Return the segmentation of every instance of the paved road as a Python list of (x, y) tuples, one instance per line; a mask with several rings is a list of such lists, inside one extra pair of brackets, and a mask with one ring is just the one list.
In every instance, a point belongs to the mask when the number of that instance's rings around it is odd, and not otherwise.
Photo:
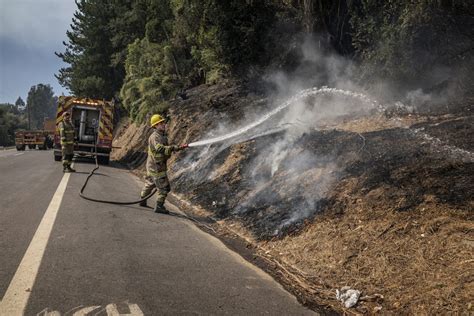
[[(178, 217), (157, 214), (137, 206), (119, 206), (92, 203), (79, 198), (78, 193), (92, 164), (85, 162), (76, 162), (77, 173), (64, 177), (59, 163), (53, 161), (51, 151), (27, 151), (19, 153), (12, 150), (0, 151), (0, 282), (0, 315), (14, 315), (23, 313), (27, 315), (170, 315), (222, 314), (235, 315), (308, 315), (313, 313), (300, 305), (292, 296), (267, 275), (228, 249), (218, 240), (196, 228), (193, 223)], [(141, 185), (137, 179), (125, 170), (102, 166), (98, 175), (91, 180), (87, 192), (92, 196), (115, 200), (135, 200)]]

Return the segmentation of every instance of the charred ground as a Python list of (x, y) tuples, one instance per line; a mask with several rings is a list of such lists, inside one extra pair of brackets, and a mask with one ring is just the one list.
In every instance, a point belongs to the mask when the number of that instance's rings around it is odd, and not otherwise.
[[(284, 266), (292, 267), (307, 286), (303, 291), (316, 302), (342, 308), (334, 298), (334, 290), (348, 284), (367, 295), (380, 294), (376, 299), (362, 301), (355, 311), (374, 312), (374, 308), (396, 313), (439, 313), (469, 310), (473, 292), (472, 255), (474, 235), (474, 154), (472, 100), (467, 99), (462, 106), (421, 113), (373, 113), (366, 117), (351, 118), (347, 117), (322, 128), (312, 129), (279, 148), (286, 154), (278, 159), (277, 167), (265, 158), (275, 154), (275, 144), (288, 135), (288, 131), (277, 129), (273, 133), (256, 137), (247, 137), (229, 144), (216, 144), (206, 148), (194, 148), (173, 158), (170, 175), (174, 192), (212, 215), (221, 225), (230, 227), (262, 249), (262, 255), (272, 257)], [(188, 92), (187, 99), (173, 101), (171, 112), (170, 141), (176, 143), (197, 141), (218, 129), (221, 122), (238, 122), (257, 107), (264, 113), (267, 105), (251, 88), (231, 82), (209, 87), (202, 86)], [(121, 156), (135, 167), (144, 158), (123, 152)], [(262, 126), (257, 133), (263, 134), (267, 126)]]

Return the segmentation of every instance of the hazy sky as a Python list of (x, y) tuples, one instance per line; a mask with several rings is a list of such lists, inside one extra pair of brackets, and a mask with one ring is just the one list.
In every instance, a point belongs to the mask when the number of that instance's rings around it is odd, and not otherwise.
[(20, 95), (26, 103), (26, 97), (31, 86), (41, 83), (51, 85), (56, 95), (68, 94), (67, 90), (59, 85), (54, 75), (64, 65), (54, 53), (56, 51), (61, 52), (65, 50), (62, 41), (66, 40), (66, 30), (70, 29), (71, 20), (76, 7), (74, 0), (0, 0), (0, 103), (14, 103)]

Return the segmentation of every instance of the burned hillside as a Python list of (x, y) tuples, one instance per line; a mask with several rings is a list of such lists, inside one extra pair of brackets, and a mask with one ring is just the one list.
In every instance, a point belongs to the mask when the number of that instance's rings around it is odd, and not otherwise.
[[(342, 123), (340, 128), (313, 129), (297, 138), (284, 148), (277, 148), (286, 155), (279, 158), (277, 169), (273, 170), (275, 162), (262, 159), (273, 155), (274, 147), (288, 133), (284, 130), (234, 144), (215, 144), (208, 148), (191, 149), (189, 155), (173, 166), (175, 171), (174, 189), (215, 213), (220, 218), (234, 217), (246, 222), (258, 238), (266, 239), (280, 234), (280, 229), (286, 226), (299, 225), (319, 213), (332, 212), (343, 214), (347, 202), (337, 195), (351, 179), (356, 179), (351, 188), (351, 194), (366, 194), (375, 190), (381, 190), (390, 208), (397, 211), (407, 211), (417, 207), (428, 198), (444, 205), (466, 211), (472, 207), (473, 179), (472, 129), (474, 120), (467, 109), (457, 116), (441, 115), (436, 117), (409, 115), (409, 119), (421, 121), (414, 124), (404, 123), (404, 117), (383, 118), (393, 127), (372, 131), (369, 126), (362, 131), (351, 125), (352, 131)], [(223, 98), (221, 102), (215, 100), (207, 102), (217, 104), (210, 112), (222, 109), (235, 117), (239, 117), (239, 111), (245, 111), (230, 99), (234, 97), (233, 92)], [(173, 114), (182, 122), (188, 104), (196, 113), (196, 103), (192, 98), (173, 109)], [(192, 130), (207, 131), (214, 120), (215, 115), (208, 115), (213, 118), (210, 122), (202, 118), (193, 118)], [(187, 128), (187, 123), (174, 125), (174, 131), (186, 132)], [(200, 165), (195, 167), (186, 164), (200, 160)]]
[[(192, 148), (172, 158), (170, 176), (173, 191), (179, 199), (190, 202), (194, 206), (185, 210), (200, 216), (207, 215), (218, 221), (220, 227), (244, 238), (258, 248), (261, 256), (275, 261), (278, 279), (289, 271), (298, 276), (279, 279), (305, 303), (330, 306), (341, 311), (341, 304), (335, 300), (335, 289), (350, 285), (375, 300), (361, 301), (355, 310), (359, 312), (372, 312), (381, 308), (387, 312), (400, 313), (438, 313), (468, 310), (469, 295), (473, 290), (472, 260), (471, 256), (474, 237), (473, 212), (473, 131), (472, 100), (466, 99), (453, 109), (452, 105), (418, 113), (398, 108), (354, 112), (306, 127), (294, 135), (292, 129), (296, 123), (282, 124), (282, 113), (248, 133), (221, 143)], [(186, 100), (173, 100), (169, 132), (171, 143), (193, 142), (238, 129), (243, 122), (256, 119), (251, 113), (268, 113), (272, 103), (247, 86), (231, 81), (212, 86), (201, 86), (188, 91)], [(116, 140), (127, 146), (116, 156), (136, 169), (143, 161), (144, 136), (147, 132), (146, 128), (133, 124)]]
[[(371, 312), (382, 309), (396, 313), (434, 313), (468, 310), (469, 294), (473, 292), (472, 255), (474, 235), (473, 214), (474, 178), (474, 164), (472, 100), (466, 98), (457, 111), (426, 111), (422, 114), (411, 111), (367, 111), (338, 117), (294, 134), (276, 117), (247, 134), (225, 142), (193, 148), (172, 158), (170, 176), (173, 191), (179, 198), (187, 201), (246, 239), (284, 266), (294, 268), (307, 286), (297, 291), (304, 301), (341, 308), (334, 295), (334, 290), (348, 284), (368, 296), (376, 294), (377, 300), (360, 302), (356, 309), (360, 312)], [(265, 113), (271, 108), (270, 102), (244, 85), (229, 81), (219, 85), (202, 86), (189, 90), (186, 99), (172, 102), (169, 134), (171, 143), (193, 142), (224, 132), (223, 124), (231, 125), (230, 130), (238, 129), (240, 122), (254, 118), (249, 113)]]

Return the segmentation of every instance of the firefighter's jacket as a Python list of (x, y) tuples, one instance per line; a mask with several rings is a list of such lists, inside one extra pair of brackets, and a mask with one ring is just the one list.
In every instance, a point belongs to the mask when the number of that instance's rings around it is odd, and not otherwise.
[(62, 146), (69, 145), (73, 145), (74, 143), (74, 127), (71, 122), (67, 122), (63, 120), (63, 121), (59, 123), (60, 139), (61, 137), (60, 142)]
[(166, 163), (169, 158), (174, 151), (178, 150), (177, 146), (168, 146), (168, 140), (164, 133), (155, 129), (148, 141), (148, 155), (146, 165), (147, 175), (156, 178), (161, 178), (166, 177), (166, 173), (167, 167)]

